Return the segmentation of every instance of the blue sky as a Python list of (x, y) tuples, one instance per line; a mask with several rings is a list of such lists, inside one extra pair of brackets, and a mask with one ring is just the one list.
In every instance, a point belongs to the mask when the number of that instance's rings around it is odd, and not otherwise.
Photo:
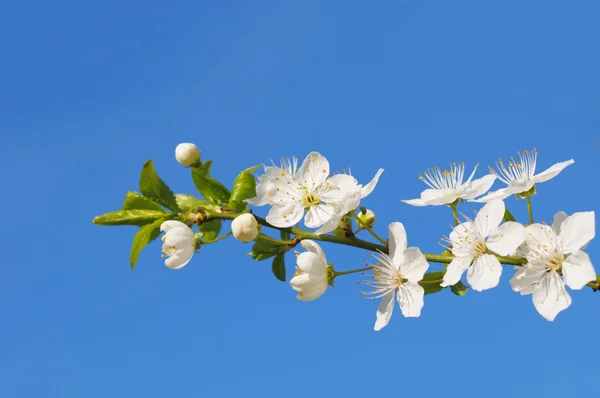
[[(494, 160), (537, 147), (539, 169), (573, 157), (576, 162), (555, 179), (540, 186), (533, 201), (536, 220), (550, 220), (556, 211), (598, 211), (600, 152), (600, 4), (596, 1), (488, 1), (464, 0), (248, 2), (144, 1), (5, 1), (0, 6), (0, 152), (2, 240), (5, 248), (0, 277), (0, 397), (209, 396), (371, 396), (391, 394), (464, 397), (577, 396), (593, 392), (599, 370), (597, 355), (600, 297), (589, 289), (572, 293), (573, 305), (550, 324), (535, 312), (530, 297), (519, 297), (507, 285), (512, 269), (506, 267), (499, 288), (458, 298), (447, 291), (427, 297), (421, 318), (405, 320), (397, 310), (387, 328), (377, 333), (372, 330), (377, 302), (363, 301), (354, 276), (339, 279), (317, 302), (299, 303), (289, 285), (275, 280), (268, 261), (256, 263), (244, 255), (251, 247), (232, 240), (206, 247), (185, 269), (174, 271), (164, 267), (157, 242), (145, 249), (134, 272), (127, 263), (134, 227), (96, 227), (90, 221), (95, 215), (119, 208), (127, 190), (136, 190), (140, 168), (149, 157), (175, 192), (195, 192), (189, 173), (174, 161), (176, 143), (194, 141), (214, 163), (212, 175), (229, 184), (241, 169), (284, 155), (302, 157), (314, 149), (328, 157), (334, 171), (349, 167), (360, 182), (367, 182), (380, 166), (386, 169), (375, 192), (363, 203), (378, 214), (377, 230), (384, 234), (390, 221), (402, 221), (407, 228), (409, 244), (437, 254), (439, 237), (450, 232), (451, 215), (448, 208), (412, 208), (399, 200), (416, 197), (424, 187), (417, 177), (426, 167), (464, 160), (468, 168), (480, 162), (480, 177)], [(356, 248), (324, 247), (337, 269), (358, 268), (369, 254)], [(523, 221), (526, 214), (525, 202), (509, 199), (506, 206)], [(600, 271), (599, 242), (592, 242), (587, 251)], [(469, 214), (478, 207), (470, 204), (462, 209)]]

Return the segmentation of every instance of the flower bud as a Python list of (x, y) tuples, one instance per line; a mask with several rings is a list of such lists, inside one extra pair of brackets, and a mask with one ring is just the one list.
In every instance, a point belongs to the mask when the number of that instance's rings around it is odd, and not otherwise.
[(245, 213), (235, 218), (232, 222), (231, 227), (234, 238), (238, 240), (246, 243), (252, 241), (256, 239), (259, 233), (259, 225), (254, 216), (249, 213)]
[(198, 162), (200, 158), (200, 153), (198, 149), (195, 144), (189, 143), (181, 143), (176, 147), (175, 154), (176, 158), (179, 163), (186, 167), (192, 166)]
[[(376, 219), (375, 213), (369, 209), (366, 209), (368, 210), (364, 213), (362, 213), (362, 212), (358, 214), (358, 217), (364, 225), (368, 226), (369, 228), (374, 226)], [(359, 225), (360, 228), (363, 225)]]

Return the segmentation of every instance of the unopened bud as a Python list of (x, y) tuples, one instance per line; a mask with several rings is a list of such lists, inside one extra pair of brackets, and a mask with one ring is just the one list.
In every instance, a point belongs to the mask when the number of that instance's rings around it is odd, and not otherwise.
[[(374, 212), (372, 210), (368, 209), (367, 210), (364, 214), (362, 212), (358, 214), (358, 217), (362, 223), (364, 225), (368, 227), (373, 227), (376, 221), (376, 217)], [(360, 228), (363, 225), (359, 225)]]
[(256, 239), (259, 233), (259, 225), (254, 216), (248, 212), (237, 217), (232, 221), (231, 228), (234, 238), (245, 243), (253, 241)]
[(176, 147), (175, 154), (177, 161), (185, 167), (189, 167), (195, 164), (199, 161), (200, 157), (200, 153), (198, 149), (195, 144), (191, 143), (181, 143)]

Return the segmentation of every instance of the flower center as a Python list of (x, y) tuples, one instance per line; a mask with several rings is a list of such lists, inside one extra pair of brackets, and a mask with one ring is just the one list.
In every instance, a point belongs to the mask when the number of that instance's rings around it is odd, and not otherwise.
[(548, 258), (546, 266), (548, 271), (553, 271), (560, 272), (562, 268), (562, 264), (565, 258), (565, 256), (561, 253), (554, 252), (549, 258)]
[(477, 257), (483, 255), (486, 251), (487, 250), (486, 243), (484, 239), (481, 239), (476, 241), (474, 246), (473, 247), (474, 257)]
[(528, 180), (534, 177), (537, 157), (537, 150), (533, 148), (533, 151), (526, 150), (522, 152), (518, 152), (519, 158), (518, 160), (511, 156), (511, 160), (506, 166), (500, 158), (496, 163), (497, 171), (490, 167), (489, 166), (490, 173), (496, 175), (498, 179), (508, 185), (510, 182), (518, 180)]
[(311, 206), (319, 204), (321, 201), (319, 197), (317, 196), (315, 192), (306, 192), (306, 193), (302, 198), (302, 204), (306, 210), (310, 209)]
[(418, 177), (431, 188), (442, 192), (442, 194), (448, 196), (456, 194), (460, 189), (462, 185), (464, 176), (464, 163), (456, 164), (458, 163), (450, 163), (450, 169), (442, 171), (438, 166), (428, 169)]

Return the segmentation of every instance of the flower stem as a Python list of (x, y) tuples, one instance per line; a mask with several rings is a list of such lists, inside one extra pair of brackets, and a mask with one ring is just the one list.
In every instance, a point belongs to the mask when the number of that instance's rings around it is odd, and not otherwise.
[(388, 243), (384, 240), (376, 233), (366, 224), (353, 212), (352, 213), (353, 217), (357, 220), (358, 225), (363, 229), (365, 229), (371, 233), (371, 235), (385, 245)]
[(356, 273), (368, 271), (372, 269), (374, 267), (363, 267), (365, 268), (353, 269), (355, 270), (341, 271), (339, 272), (337, 271), (333, 273), (334, 278), (341, 275), (344, 275)]
[(277, 244), (288, 245), (295, 245), (293, 244), (297, 243), (291, 240), (280, 240), (276, 239), (264, 234), (260, 233), (260, 239), (266, 240)]
[(456, 227), (457, 226), (461, 223), (460, 222), (458, 218), (457, 209), (457, 203), (456, 205), (455, 203), (451, 205), (452, 211), (453, 216)]
[(530, 221), (530, 224), (533, 224), (534, 222), (531, 203), (531, 195), (528, 194), (526, 197), (527, 204), (529, 217)]
[(232, 236), (232, 232), (231, 232), (224, 234), (219, 237), (216, 238), (210, 241), (206, 241), (202, 243), (206, 244), (211, 244), (217, 242), (230, 236), (231, 234)]

